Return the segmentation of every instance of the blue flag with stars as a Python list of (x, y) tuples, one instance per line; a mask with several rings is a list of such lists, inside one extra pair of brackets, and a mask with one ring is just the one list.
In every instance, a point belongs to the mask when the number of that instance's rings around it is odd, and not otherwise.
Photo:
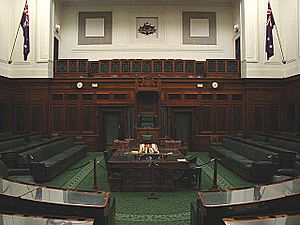
[(265, 51), (267, 55), (267, 60), (274, 55), (273, 35), (273, 33), (272, 32), (275, 25), (275, 21), (272, 12), (270, 2), (268, 2), (267, 18), (266, 29), (266, 40)]
[(23, 35), (24, 39), (23, 50), (24, 60), (27, 61), (27, 58), (30, 51), (29, 31), (29, 18), (28, 7), (27, 0), (26, 1), (24, 8), (23, 13), (20, 24), (23, 30)]

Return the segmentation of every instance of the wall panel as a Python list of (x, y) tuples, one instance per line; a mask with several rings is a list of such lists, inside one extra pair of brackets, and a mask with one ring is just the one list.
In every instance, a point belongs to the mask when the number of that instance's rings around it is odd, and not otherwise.
[[(282, 80), (237, 79), (227, 80), (218, 80), (219, 86), (216, 90), (211, 87), (212, 79), (202, 79), (203, 88), (198, 88), (199, 79), (173, 78), (165, 78), (161, 80), (161, 89), (155, 89), (158, 93), (159, 99), (160, 117), (162, 131), (160, 137), (172, 137), (174, 133), (174, 122), (172, 118), (173, 109), (180, 111), (192, 111), (192, 127), (191, 150), (203, 151), (207, 150), (211, 140), (221, 140), (225, 135), (244, 134), (249, 134), (254, 131), (259, 132), (287, 131), (294, 132), (299, 131), (300, 123), (300, 76)], [(137, 115), (136, 98), (137, 92), (135, 78), (118, 79), (108, 78), (83, 79), (21, 79), (0, 81), (0, 87), (4, 87), (0, 91), (0, 105), (7, 105), (9, 117), (14, 117), (4, 126), (13, 127), (16, 132), (30, 132), (41, 131), (47, 134), (72, 134), (83, 137), (88, 144), (90, 151), (101, 150), (105, 139), (103, 112), (120, 112), (122, 123), (120, 128), (122, 132), (121, 136), (127, 138), (133, 137), (134, 133)], [(76, 84), (79, 80), (85, 84), (81, 89), (76, 88)], [(99, 87), (93, 88), (91, 83), (97, 83)], [(174, 100), (171, 95), (180, 96)], [(7, 111), (3, 110), (2, 114), (6, 115)], [(5, 86), (9, 89), (4, 92)]]

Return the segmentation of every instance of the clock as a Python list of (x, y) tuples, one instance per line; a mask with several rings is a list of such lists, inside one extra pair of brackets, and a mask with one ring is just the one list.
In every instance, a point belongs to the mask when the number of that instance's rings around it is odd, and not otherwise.
[(82, 82), (78, 82), (76, 85), (77, 88), (80, 89), (83, 87), (83, 83)]
[(213, 86), (211, 87), (215, 89), (218, 88), (219, 85), (218, 82), (212, 82), (211, 86)]

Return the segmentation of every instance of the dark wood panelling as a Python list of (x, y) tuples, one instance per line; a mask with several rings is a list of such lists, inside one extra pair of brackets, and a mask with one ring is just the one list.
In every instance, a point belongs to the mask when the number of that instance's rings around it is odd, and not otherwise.
[(11, 96), (13, 86), (13, 82), (11, 80), (0, 76), (0, 123), (0, 132), (9, 131), (13, 130), (12, 129), (12, 106), (13, 104)]
[(212, 78), (226, 78), (224, 79), (240, 78), (240, 61), (233, 59), (223, 59), (202, 61), (184, 60), (179, 59), (175, 60), (171, 59), (159, 59), (151, 60), (133, 59), (127, 60), (121, 59), (93, 61), (90, 61), (82, 59), (60, 59), (55, 61), (55, 78), (65, 78), (96, 77), (133, 77), (137, 74), (159, 74), (163, 77), (178, 77), (201, 78), (205, 77)]
[(215, 115), (216, 123), (216, 130), (218, 133), (222, 133), (227, 131), (227, 121), (228, 123), (227, 115), (228, 117), (227, 108), (229, 108), (225, 105), (217, 105), (216, 108), (216, 117)]
[[(150, 79), (158, 86), (151, 87), (152, 91), (156, 92), (159, 99), (155, 107), (164, 117), (159, 119), (159, 125), (164, 130), (159, 132), (161, 137), (172, 137), (174, 133), (174, 118), (172, 114), (175, 110), (192, 110), (192, 132), (191, 145), (193, 150), (201, 151), (206, 150), (211, 140), (220, 140), (224, 135), (241, 134), (246, 134), (256, 131), (268, 132), (281, 131), (300, 132), (300, 76), (286, 79), (206, 79), (177, 77), (171, 78), (159, 78), (154, 76)], [(93, 78), (83, 79), (10, 79), (0, 78), (0, 109), (0, 114), (8, 117), (7, 124), (1, 123), (0, 129), (5, 130), (10, 128), (17, 132), (28, 132), (41, 131), (47, 134), (72, 134), (83, 137), (87, 142), (91, 151), (104, 149), (105, 132), (103, 126), (103, 112), (118, 111), (121, 117), (120, 138), (134, 137), (135, 133), (134, 129), (137, 119), (137, 109), (136, 101), (138, 92), (146, 90), (150, 87), (141, 87), (143, 80), (128, 76), (119, 78)], [(165, 69), (165, 62), (158, 60), (151, 61), (152, 69)], [(195, 70), (195, 61), (183, 62), (184, 69)], [(216, 81), (220, 84), (216, 90), (211, 87), (212, 81)], [(80, 81), (84, 83), (83, 88), (78, 89), (75, 84)], [(176, 68), (173, 64), (173, 70), (181, 71), (181, 64)], [(222, 71), (222, 65), (215, 64), (218, 71)], [(123, 61), (119, 64), (121, 71)], [(101, 65), (97, 63), (99, 70), (100, 72)], [(145, 61), (147, 69), (150, 65)], [(109, 72), (113, 66), (109, 64)], [(132, 70), (132, 62), (131, 62), (129, 69)], [(129, 116), (128, 108), (132, 109)], [(96, 83), (98, 87), (91, 86)], [(140, 65), (142, 70), (143, 60)], [(138, 106), (143, 108), (143, 103)], [(160, 107), (164, 109), (162, 113)]]

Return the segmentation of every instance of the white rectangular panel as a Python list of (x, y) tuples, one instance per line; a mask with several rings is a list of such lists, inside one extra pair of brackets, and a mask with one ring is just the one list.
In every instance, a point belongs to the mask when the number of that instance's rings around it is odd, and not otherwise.
[(191, 18), (190, 21), (190, 37), (209, 37), (209, 19), (195, 19)]
[(85, 37), (104, 37), (104, 18), (86, 18), (85, 23)]

